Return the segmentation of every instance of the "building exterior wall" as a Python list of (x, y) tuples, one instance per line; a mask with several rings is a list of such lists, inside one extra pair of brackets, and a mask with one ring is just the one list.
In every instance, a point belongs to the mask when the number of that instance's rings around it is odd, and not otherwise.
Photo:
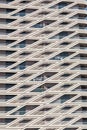
[(87, 130), (87, 0), (0, 0), (0, 130)]

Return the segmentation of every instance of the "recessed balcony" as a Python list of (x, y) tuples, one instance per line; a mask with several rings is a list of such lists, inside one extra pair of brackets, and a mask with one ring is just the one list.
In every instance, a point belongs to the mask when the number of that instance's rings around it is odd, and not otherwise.
[(0, 114), (4, 114), (14, 109), (16, 107), (10, 106), (1, 106), (0, 109)]
[(24, 40), (15, 45), (12, 46), (12, 48), (24, 48), (29, 45), (33, 44), (38, 40), (34, 40), (30, 39), (28, 40)]
[(83, 106), (85, 107), (82, 107), (73, 112), (74, 113), (81, 114), (85, 114), (83, 113), (87, 114), (87, 107)]
[(26, 61), (24, 62), (23, 62), (16, 66), (11, 69), (14, 69), (23, 70), (30, 66), (31, 66), (36, 63), (38, 62), (36, 61)]
[(0, 95), (0, 102), (2, 103), (8, 101), (16, 96), (17, 95)]
[(86, 74), (83, 74), (79, 75), (73, 79), (71, 80), (83, 81), (87, 81), (87, 75)]
[(80, 103), (86, 103), (87, 101), (87, 96), (80, 96), (80, 97), (74, 100), (73, 102)]
[(37, 107), (39, 106), (37, 105), (27, 105), (21, 108), (15, 112), (10, 115), (23, 115), (32, 110), (36, 108)]
[(2, 84), (1, 82), (0, 87), (0, 91), (7, 90), (13, 87), (14, 86), (16, 85), (14, 84), (12, 84), (8, 83), (10, 84), (4, 83)]
[(34, 9), (29, 8), (25, 9), (17, 13), (12, 15), (13, 16), (18, 16), (23, 17), (36, 11), (38, 9)]
[(75, 96), (74, 94), (72, 95), (70, 94), (66, 94), (64, 95), (52, 102), (53, 103), (64, 103), (69, 100)]
[(50, 7), (50, 8), (57, 9), (61, 9), (67, 6), (73, 2), (67, 2), (69, 1), (65, 2), (67, 1), (63, 1), (61, 2), (60, 2), (57, 4)]
[(64, 52), (60, 53), (60, 54), (55, 56), (52, 58), (50, 59), (53, 60), (61, 60), (65, 58), (71, 56), (69, 55), (73, 54), (73, 52)]
[(80, 86), (72, 90), (73, 91), (78, 91), (83, 92), (87, 92), (87, 85), (80, 85)]
[(85, 4), (77, 4), (73, 6), (72, 5), (71, 9), (76, 9), (83, 10), (87, 10), (87, 5)]
[(77, 121), (74, 123), (72, 124), (75, 125), (87, 125), (87, 118), (81, 118), (81, 119)]
[(80, 53), (80, 54), (75, 56), (72, 58), (70, 59), (74, 59), (83, 60), (87, 60), (87, 54)]
[(71, 48), (72, 49), (78, 49), (83, 50), (87, 50), (87, 44), (85, 43), (80, 43), (76, 45)]
[(3, 4), (7, 4), (14, 1), (15, 0), (0, 0), (0, 3)]
[(9, 78), (15, 74), (16, 73), (11, 72), (11, 73), (8, 72), (4, 73), (6, 72), (2, 72), (1, 71), (0, 76), (1, 81), (2, 79), (6, 79)]
[(32, 81), (43, 81), (47, 79), (56, 74), (56, 72), (45, 72), (47, 73), (43, 73), (42, 75), (35, 77), (37, 78), (32, 79)]
[[(0, 8), (0, 14), (3, 14), (1, 15), (12, 13), (14, 10), (15, 12), (15, 9), (7, 8)], [(2, 0), (0, 0), (0, 1), (1, 1)]]
[(0, 125), (6, 125), (10, 123), (16, 119), (17, 118), (0, 118)]
[(76, 19), (87, 20), (87, 14), (79, 13), (71, 17), (71, 19)]

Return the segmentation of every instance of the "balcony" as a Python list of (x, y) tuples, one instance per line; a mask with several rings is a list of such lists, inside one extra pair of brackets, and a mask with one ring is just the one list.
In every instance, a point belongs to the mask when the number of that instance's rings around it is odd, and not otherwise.
[(62, 130), (77, 130), (77, 128), (71, 128), (67, 127), (69, 128), (65, 128)]
[(70, 18), (72, 19), (76, 19), (87, 20), (87, 14), (80, 14), (82, 13), (75, 15)]
[(16, 107), (10, 106), (5, 106), (7, 107), (1, 106), (0, 109), (0, 114), (4, 114), (14, 109)]
[(38, 125), (36, 124), (41, 125), (45, 125), (51, 122), (54, 118), (49, 117), (47, 118), (46, 118), (34, 124)]
[(32, 85), (24, 85), (22, 86), (21, 86), (18, 88), (13, 89), (13, 92), (23, 92), (30, 88), (31, 88)]
[(4, 18), (0, 18), (0, 24), (5, 25), (13, 22), (14, 21), (16, 20), (14, 19), (10, 19)]
[(32, 22), (27, 20), (26, 21), (24, 20), (21, 22), (17, 24), (19, 25), (16, 25), (22, 27), (27, 25)]
[(87, 5), (85, 4), (78, 4), (70, 8), (72, 9), (76, 9), (83, 10), (87, 10)]
[(73, 112), (74, 113), (81, 114), (85, 114), (83, 113), (87, 114), (87, 107), (82, 107)]
[[(39, 13), (37, 15), (39, 17), (44, 17), (50, 13), (47, 11), (43, 11)], [(34, 16), (36, 17), (36, 15), (33, 15)]]
[(78, 103), (76, 102), (81, 103), (86, 103), (87, 101), (87, 96), (82, 96), (78, 98), (73, 101), (74, 102), (75, 102)]
[(72, 106), (68, 106), (70, 105), (63, 107), (60, 111), (60, 113), (65, 113), (72, 109)]
[(17, 4), (21, 6), (25, 6), (25, 5), (30, 3), (32, 1), (27, 0), (29, 1), (25, 0), (21, 0), (23, 1), (19, 1), (21, 2)]
[(32, 121), (31, 117), (30, 119), (26, 118), (12, 125), (12, 127), (24, 127), (26, 124), (31, 122)]
[(80, 29), (87, 30), (87, 24), (82, 23), (84, 24), (78, 23), (80, 24), (77, 24), (70, 28), (75, 29)]
[(8, 125), (6, 124), (10, 123), (16, 119), (17, 118), (0, 118), (0, 125)]
[(0, 0), (0, 3), (3, 4), (7, 4), (14, 1), (15, 0)]
[(86, 81), (87, 81), (87, 75), (80, 75), (75, 78), (73, 80)]
[(64, 95), (52, 102), (53, 103), (63, 103), (69, 100), (75, 96), (75, 95), (66, 94)]
[(32, 98), (33, 97), (29, 95), (26, 95), (18, 99), (13, 101), (12, 103), (21, 103), (28, 102), (26, 101)]
[(17, 13), (12, 15), (13, 16), (18, 16), (23, 17), (27, 15), (32, 13), (38, 9), (25, 9)]
[(0, 95), (0, 102), (2, 102), (2, 103), (7, 101), (15, 97), (17, 95)]
[(1, 81), (2, 79), (6, 79), (9, 78), (15, 74), (16, 73), (11, 73), (7, 72), (7, 73), (2, 72), (1, 71), (0, 76)]
[(82, 64), (80, 65), (76, 66), (78, 67), (73, 68), (73, 70), (87, 70), (87, 65)]
[(74, 91), (79, 91), (82, 92), (80, 91), (85, 92), (87, 91), (87, 85), (82, 85), (78, 87), (73, 90)]
[(55, 74), (57, 73), (54, 72), (48, 72), (44, 73), (41, 75), (31, 80), (34, 81), (43, 81), (49, 78)]
[(14, 84), (3, 84), (5, 83), (2, 84), (1, 82), (0, 87), (0, 91), (6, 90), (14, 86), (16, 85)]
[(81, 118), (81, 119), (74, 123), (74, 124), (79, 125), (87, 125), (87, 118)]
[(57, 4), (52, 6), (51, 8), (56, 9), (60, 9), (65, 7), (72, 3), (73, 2), (68, 2), (64, 1), (62, 2), (61, 2)]
[(49, 25), (55, 21), (53, 20), (46, 20), (42, 21), (32, 26), (32, 27), (37, 28), (42, 28), (48, 25)]
[(80, 53), (80, 54), (73, 57), (72, 59), (85, 60), (87, 60), (87, 54)]
[(42, 85), (41, 86), (36, 88), (37, 89), (32, 90), (32, 92), (43, 92), (51, 88), (57, 84), (55, 83), (46, 83)]
[(39, 130), (39, 128), (27, 128), (24, 130)]
[(62, 39), (68, 36), (74, 32), (68, 31), (62, 31), (64, 32), (59, 32), (61, 33), (54, 35), (56, 36), (54, 36), (49, 39)]
[(25, 40), (20, 42), (20, 43), (17, 44), (12, 46), (12, 48), (24, 48), (29, 45), (33, 44), (38, 40), (34, 40), (30, 39), (29, 40)]
[(1, 62), (0, 65), (0, 69), (3, 69), (4, 67), (4, 69), (14, 64), (15, 62), (6, 61), (4, 62), (5, 61), (0, 61)]
[(5, 40), (1, 39), (0, 42), (0, 47), (6, 47), (10, 44), (16, 41), (14, 40)]
[[(14, 9), (10, 9), (12, 8), (8, 9), (10, 8), (4, 9), (6, 8), (0, 8), (0, 14), (4, 15), (2, 14), (8, 14), (13, 12), (14, 11), (16, 10)], [(0, 1), (1, 1), (2, 0), (0, 0)]]
[(51, 58), (51, 60), (61, 60), (71, 55), (72, 54), (74, 53), (71, 52), (64, 52), (60, 53), (61, 54), (54, 56), (56, 57)]
[(45, 114), (51, 110), (51, 108), (49, 107), (45, 107), (39, 110), (34, 112), (33, 114), (36, 115), (41, 115)]
[(15, 112), (10, 115), (23, 115), (32, 110), (36, 108), (37, 107), (39, 106), (37, 105), (29, 105), (25, 106), (21, 108)]
[(50, 0), (43, 0), (43, 1), (37, 4), (34, 5), (37, 6), (44, 6), (51, 3), (52, 1), (53, 0), (48, 1)]
[(87, 44), (85, 43), (80, 43), (71, 48), (72, 49), (76, 49), (87, 50)]
[[(12, 68), (12, 69), (16, 69), (23, 70), (32, 65), (38, 62), (36, 61), (26, 61), (24, 62), (23, 62), (20, 64)], [(20, 57), (19, 56), (19, 58), (20, 58)]]

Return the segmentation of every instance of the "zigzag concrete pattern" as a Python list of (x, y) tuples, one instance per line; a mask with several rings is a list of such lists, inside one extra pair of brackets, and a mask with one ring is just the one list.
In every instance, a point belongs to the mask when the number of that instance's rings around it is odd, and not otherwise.
[(0, 0), (0, 130), (87, 130), (87, 0)]

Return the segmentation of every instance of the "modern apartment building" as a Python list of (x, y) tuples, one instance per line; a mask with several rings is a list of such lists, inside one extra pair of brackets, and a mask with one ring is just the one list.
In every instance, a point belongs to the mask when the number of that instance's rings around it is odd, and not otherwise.
[(0, 0), (0, 130), (87, 130), (87, 0)]

